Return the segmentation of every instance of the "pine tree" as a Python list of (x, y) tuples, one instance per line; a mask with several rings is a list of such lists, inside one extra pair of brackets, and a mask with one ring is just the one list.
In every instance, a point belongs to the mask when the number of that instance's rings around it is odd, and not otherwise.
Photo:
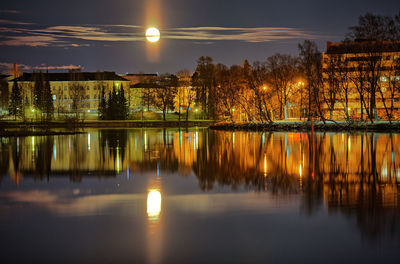
[(21, 92), (16, 80), (14, 80), (13, 86), (12, 88), (10, 101), (9, 106), (9, 113), (10, 115), (14, 115), (15, 120), (17, 116), (21, 116), (23, 110), (22, 107), (22, 99)]
[(43, 95), (42, 102), (42, 107), (43, 111), (46, 115), (46, 119), (48, 119), (48, 120), (52, 118), (54, 111), (54, 107), (51, 89), (50, 84), (48, 80), (46, 80), (45, 83), (42, 95)]
[(110, 118), (111, 120), (115, 120), (118, 119), (119, 110), (118, 99), (117, 90), (116, 92), (115, 86), (113, 86), (113, 90), (110, 99), (109, 107), (110, 111)]
[(113, 93), (111, 92), (109, 92), (109, 94), (108, 98), (106, 102), (106, 114), (105, 119), (108, 120), (112, 119), (113, 105), (112, 100), (113, 102)]
[(43, 97), (43, 89), (44, 91), (43, 84), (43, 77), (41, 72), (37, 73), (34, 73), (34, 83), (35, 81), (34, 87), (34, 91), (33, 106), (37, 109), (41, 111), (43, 111), (43, 105), (42, 101)]
[(119, 101), (118, 105), (120, 108), (120, 112), (119, 119), (124, 120), (126, 120), (128, 117), (129, 111), (129, 107), (127, 103), (127, 99), (125, 97), (123, 86), (122, 84), (121, 87), (119, 94)]
[(107, 104), (104, 89), (104, 87), (103, 87), (101, 92), (101, 96), (100, 103), (98, 109), (99, 118), (102, 120), (105, 120), (107, 116)]

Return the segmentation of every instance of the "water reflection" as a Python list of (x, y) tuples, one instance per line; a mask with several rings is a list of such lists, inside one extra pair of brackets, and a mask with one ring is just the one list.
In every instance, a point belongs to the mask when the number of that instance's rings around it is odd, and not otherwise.
[(148, 193), (147, 198), (147, 212), (149, 220), (153, 222), (158, 222), (160, 218), (161, 210), (161, 195), (160, 191), (155, 189), (151, 189)]
[(400, 179), (400, 134), (357, 133), (353, 134), (339, 133), (264, 133), (211, 131), (207, 129), (168, 129), (92, 130), (85, 134), (62, 136), (6, 138), (1, 139), (0, 150), (0, 182), (8, 176), (16, 186), (26, 179), (32, 178), (39, 181), (48, 181), (52, 177), (68, 177), (73, 182), (80, 182), (84, 177), (113, 178), (122, 174), (130, 182), (137, 173), (153, 173), (156, 179), (147, 186), (147, 215), (151, 230), (157, 230), (161, 224), (162, 198), (160, 174), (176, 172), (182, 177), (189, 177), (194, 174), (202, 191), (209, 192), (217, 188), (229, 187), (233, 190), (248, 190), (260, 192), (267, 192), (280, 197), (295, 194), (300, 194), (302, 213), (312, 216), (326, 206), (329, 212), (343, 214), (356, 224), (364, 238), (374, 240), (389, 236), (400, 239), (399, 183)]

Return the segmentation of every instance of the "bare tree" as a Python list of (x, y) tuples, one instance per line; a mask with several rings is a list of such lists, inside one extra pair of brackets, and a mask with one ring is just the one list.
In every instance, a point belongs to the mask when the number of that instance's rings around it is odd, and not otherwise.
[(181, 110), (184, 109), (186, 114), (185, 117), (186, 121), (188, 121), (189, 113), (190, 110), (195, 98), (195, 93), (191, 85), (191, 75), (189, 71), (185, 69), (186, 70), (182, 70), (177, 73), (178, 81), (177, 95), (178, 99), (178, 104), (179, 122), (181, 119)]
[(282, 120), (282, 113), (284, 116), (284, 120), (287, 120), (288, 116), (287, 109), (290, 98), (294, 91), (295, 85), (295, 79), (298, 75), (297, 70), (297, 58), (279, 53), (267, 58), (266, 66), (270, 77), (269, 79), (270, 84), (276, 92), (280, 107), (280, 117)]
[(201, 104), (203, 113), (204, 113), (203, 118), (205, 117), (210, 118), (214, 118), (215, 114), (214, 110), (216, 97), (215, 96), (215, 91), (214, 68), (215, 66), (211, 57), (207, 57), (201, 56), (197, 61), (197, 65), (196, 70), (192, 77), (192, 85), (196, 90), (196, 101)]
[(333, 113), (335, 109), (335, 105), (337, 101), (340, 91), (340, 76), (339, 72), (341, 60), (341, 56), (334, 54), (326, 58), (326, 67), (324, 70), (324, 80), (327, 85), (325, 87), (322, 92), (323, 99), (325, 104), (329, 110), (329, 119), (333, 121)]
[(322, 85), (323, 87), (322, 79), (322, 75), (321, 54), (315, 42), (309, 40), (305, 40), (302, 44), (299, 44), (300, 56), (300, 68), (304, 75), (306, 80), (305, 87), (307, 91), (308, 97), (308, 110), (307, 112), (308, 120), (311, 120), (313, 116), (319, 116), (324, 120), (323, 114), (321, 108), (321, 98), (320, 94)]
[(178, 85), (178, 80), (176, 75), (165, 74), (160, 76), (157, 87), (153, 89), (152, 98), (152, 104), (158, 109), (163, 112), (163, 120), (166, 121), (166, 114), (169, 109), (173, 109), (174, 105), (174, 98), (176, 94), (176, 90)]
[(84, 81), (84, 77), (80, 70), (71, 70), (70, 73), (70, 79), (69, 94), (71, 101), (72, 99), (71, 108), (71, 109), (74, 114), (76, 122), (77, 121), (81, 118), (82, 110), (83, 107), (84, 109), (84, 102), (86, 94), (86, 85)]
[[(398, 20), (398, 17), (394, 18), (387, 16), (378, 16), (367, 12), (365, 15), (359, 17), (358, 25), (349, 28), (350, 31), (347, 35), (347, 40), (353, 41), (364, 40), (354, 47), (354, 51), (362, 55), (357, 58), (363, 62), (363, 68), (359, 70), (365, 70), (364, 81), (368, 98), (368, 108), (366, 110), (369, 118), (372, 122), (377, 119), (376, 93), (380, 91), (380, 78), (383, 74), (385, 58), (383, 53), (391, 50), (393, 44), (392, 40), (397, 40), (400, 35), (400, 24)], [(365, 108), (367, 104), (364, 104)]]

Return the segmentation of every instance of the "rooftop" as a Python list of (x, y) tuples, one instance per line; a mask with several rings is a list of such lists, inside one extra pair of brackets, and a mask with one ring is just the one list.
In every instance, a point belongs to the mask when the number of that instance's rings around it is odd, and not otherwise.
[(326, 53), (331, 54), (336, 54), (357, 53), (365, 53), (373, 51), (376, 52), (400, 52), (400, 41), (385, 41), (363, 40), (357, 40), (355, 41), (327, 42), (327, 49)]
[[(61, 73), (43, 73), (43, 78), (51, 82), (56, 81), (69, 81), (73, 80), (86, 81), (128, 81), (130, 81), (118, 75), (114, 72), (65, 72)], [(17, 81), (33, 81), (39, 73), (23, 73), (23, 75), (15, 79)]]

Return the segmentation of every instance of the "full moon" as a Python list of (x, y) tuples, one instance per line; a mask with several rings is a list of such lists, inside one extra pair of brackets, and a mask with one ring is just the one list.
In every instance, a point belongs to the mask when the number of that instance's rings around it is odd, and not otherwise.
[(157, 28), (151, 27), (146, 30), (146, 34), (145, 34), (148, 41), (151, 42), (155, 42), (159, 41), (160, 37), (160, 32)]

